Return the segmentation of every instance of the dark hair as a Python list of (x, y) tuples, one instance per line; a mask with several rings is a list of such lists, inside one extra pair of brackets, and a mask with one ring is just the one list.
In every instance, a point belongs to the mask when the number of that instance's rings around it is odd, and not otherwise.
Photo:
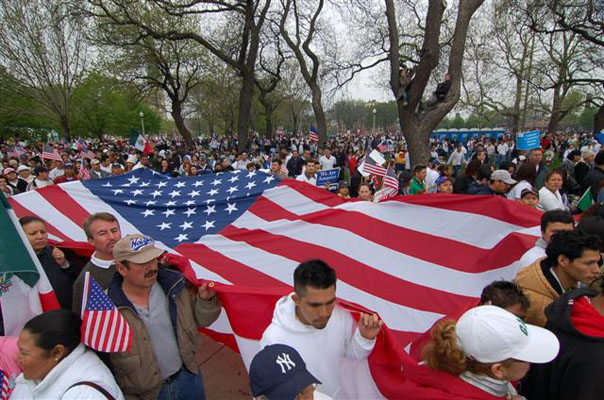
[(552, 210), (544, 212), (541, 218), (541, 223), (540, 221), (541, 228), (541, 232), (544, 233), (550, 223), (559, 223), (574, 224), (574, 218), (570, 212), (565, 210), (558, 209), (556, 210)]
[(318, 289), (326, 289), (336, 284), (336, 275), (335, 270), (322, 260), (314, 259), (302, 263), (294, 270), (294, 288), (296, 293), (300, 296), (305, 295), (307, 285)]
[(280, 167), (282, 164), (282, 160), (278, 158), (276, 158), (271, 161), (275, 163), (277, 163)]
[(519, 303), (525, 311), (529, 306), (529, 300), (517, 284), (513, 282), (504, 280), (498, 280), (500, 281), (495, 281), (485, 287), (481, 294), (480, 301), (480, 305), (489, 303), (493, 305), (504, 309)]
[(37, 216), (33, 215), (27, 215), (29, 216), (25, 216), (19, 219), (19, 222), (22, 227), (30, 223), (35, 222), (39, 222), (45, 225), (46, 227), (46, 223), (44, 220)]
[(57, 309), (40, 314), (29, 320), (25, 325), (23, 330), (28, 331), (33, 337), (36, 346), (42, 349), (48, 354), (59, 344), (65, 346), (68, 355), (78, 346), (81, 340), (81, 321), (79, 317), (70, 310), (62, 309)]
[(414, 174), (418, 173), (427, 168), (426, 166), (422, 164), (418, 164), (413, 168), (413, 172)]
[(466, 177), (469, 176), (476, 176), (476, 175), (482, 164), (479, 160), (475, 159), (474, 159), (470, 161), (466, 167), (464, 174)]
[(547, 261), (549, 265), (557, 265), (559, 256), (563, 255), (571, 261), (581, 257), (585, 249), (594, 250), (599, 252), (602, 244), (601, 240), (595, 235), (586, 234), (582, 231), (574, 230), (576, 231), (562, 231), (553, 235), (546, 249)]
[(600, 151), (595, 155), (594, 162), (597, 165), (604, 165), (604, 151)]
[(564, 171), (557, 169), (555, 169), (547, 173), (545, 180), (546, 181), (548, 181), (553, 175), (557, 174), (564, 180), (562, 181), (566, 180), (566, 175)]
[(91, 215), (84, 221), (83, 225), (83, 229), (88, 239), (92, 239), (92, 232), (90, 231), (90, 227), (92, 223), (98, 220), (109, 222), (116, 222), (119, 227), (119, 223), (116, 217), (110, 213), (106, 212), (99, 212)]
[(514, 179), (518, 181), (524, 180), (528, 182), (533, 186), (534, 186), (537, 174), (536, 165), (530, 162), (524, 162), (518, 169), (515, 174)]
[(514, 167), (515, 170), (515, 164), (510, 161), (505, 161), (500, 164), (498, 169), (507, 170), (509, 170), (510, 167)]
[(604, 242), (604, 219), (599, 216), (591, 216), (584, 218), (577, 224), (576, 229), (581, 231), (587, 234), (594, 235), (598, 236), (600, 240)]

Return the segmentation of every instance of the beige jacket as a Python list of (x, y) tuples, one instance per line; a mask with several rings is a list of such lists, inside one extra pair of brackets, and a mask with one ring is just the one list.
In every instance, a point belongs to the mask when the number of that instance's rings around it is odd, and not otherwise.
[(527, 323), (544, 327), (547, 321), (544, 312), (545, 309), (548, 305), (559, 297), (558, 293), (552, 287), (544, 275), (540, 263), (544, 259), (541, 258), (520, 271), (516, 276), (515, 281), (523, 290), (530, 302), (526, 320)]
[[(162, 387), (162, 381), (160, 371), (146, 327), (121, 289), (122, 278), (117, 273), (109, 289), (109, 296), (127, 321), (133, 333), (131, 352), (112, 353), (110, 357), (115, 377), (124, 394), (126, 399), (156, 399)], [(195, 289), (188, 284), (180, 273), (176, 271), (160, 268), (158, 275), (158, 282), (162, 287), (168, 297), (171, 313), (175, 304), (176, 315), (171, 315), (172, 319), (176, 318), (176, 336), (184, 366), (192, 373), (198, 373), (198, 366), (195, 360), (200, 344), (198, 327), (207, 327), (217, 319), (221, 310), (221, 304), (217, 297), (207, 301), (200, 299)]]

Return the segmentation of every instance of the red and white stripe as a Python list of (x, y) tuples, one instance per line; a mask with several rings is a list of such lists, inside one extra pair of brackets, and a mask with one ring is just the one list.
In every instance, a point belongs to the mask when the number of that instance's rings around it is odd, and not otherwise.
[(62, 159), (60, 155), (56, 150), (56, 149), (51, 146), (47, 143), (45, 143), (43, 147), (43, 150), (40, 156), (40, 157), (44, 159), (48, 159), (58, 161), (62, 161)]
[[(310, 258), (320, 258), (335, 268), (338, 275), (338, 298), (360, 305), (379, 313), (400, 345), (405, 347), (440, 318), (476, 301), (483, 287), (496, 279), (513, 279), (517, 270), (517, 261), (539, 236), (540, 212), (496, 196), (431, 195), (398, 197), (381, 203), (346, 201), (328, 192), (302, 182), (289, 180), (266, 192), (237, 220), (218, 234), (205, 236), (197, 243), (180, 244), (170, 252), (188, 257), (198, 278), (226, 284), (234, 288), (241, 286), (260, 288), (255, 290), (288, 290), (292, 286), (293, 271), (299, 263)], [(59, 240), (86, 240), (81, 227), (85, 218), (93, 212), (108, 211), (117, 216), (124, 234), (139, 232), (136, 228), (120, 216), (113, 208), (96, 197), (79, 180), (53, 186), (11, 197), (10, 201), (19, 216), (35, 213), (49, 222), (49, 232)], [(250, 361), (258, 344), (254, 335), (236, 334), (235, 338), (245, 360)], [(222, 318), (209, 328), (219, 337), (231, 334), (236, 320)]]
[(85, 310), (90, 286), (90, 275), (88, 271), (85, 277), (85, 281), (83, 297), (85, 299), (82, 305), (83, 312), (82, 315), (83, 343), (95, 350), (109, 353), (114, 352), (122, 352), (129, 351), (132, 341), (132, 334), (130, 327), (125, 318), (114, 306), (112, 310)]

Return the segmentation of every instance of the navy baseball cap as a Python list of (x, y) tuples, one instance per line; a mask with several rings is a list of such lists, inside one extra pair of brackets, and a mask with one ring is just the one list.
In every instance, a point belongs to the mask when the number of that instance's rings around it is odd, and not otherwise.
[(275, 399), (292, 400), (307, 387), (312, 384), (321, 384), (321, 382), (308, 371), (304, 362), (298, 352), (293, 348), (289, 346), (281, 344), (268, 345), (258, 353), (253, 359), (250, 366), (249, 373), (251, 390), (254, 397), (265, 396), (270, 400)]

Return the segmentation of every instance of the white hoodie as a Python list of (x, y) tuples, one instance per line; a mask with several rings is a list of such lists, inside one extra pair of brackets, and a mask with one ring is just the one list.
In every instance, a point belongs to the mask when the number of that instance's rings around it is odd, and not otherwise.
[(51, 399), (74, 400), (82, 399), (95, 400), (107, 399), (102, 393), (87, 385), (79, 385), (71, 388), (73, 384), (85, 381), (93, 382), (104, 388), (117, 400), (123, 400), (124, 397), (113, 376), (109, 370), (91, 349), (86, 348), (83, 344), (79, 344), (71, 353), (57, 364), (46, 376), (41, 382), (25, 379), (23, 373), (17, 377), (15, 388), (11, 395), (11, 399)]
[(293, 293), (280, 299), (276, 304), (272, 322), (264, 332), (260, 343), (261, 348), (273, 344), (286, 344), (296, 349), (304, 360), (309, 371), (323, 383), (317, 387), (319, 391), (331, 397), (336, 398), (340, 389), (340, 369), (343, 358), (362, 360), (366, 359), (372, 351), (376, 340), (369, 340), (362, 337), (355, 322), (348, 312), (336, 305), (325, 329), (317, 329), (310, 325), (306, 325), (299, 321), (295, 314), (295, 304), (292, 298)]

